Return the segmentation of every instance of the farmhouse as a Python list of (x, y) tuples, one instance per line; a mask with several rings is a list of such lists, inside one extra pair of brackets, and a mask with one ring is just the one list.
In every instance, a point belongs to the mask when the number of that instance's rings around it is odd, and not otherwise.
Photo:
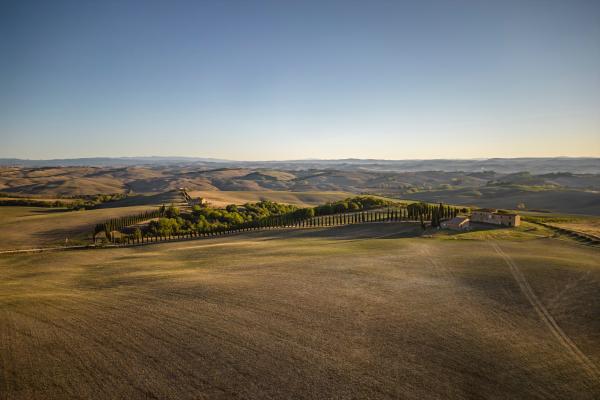
[(469, 218), (467, 217), (462, 216), (458, 216), (446, 221), (441, 222), (441, 227), (445, 229), (458, 230), (465, 230), (469, 228)]
[(473, 211), (471, 217), (471, 221), (475, 222), (479, 222), (505, 226), (515, 227), (520, 225), (520, 215), (512, 213), (508, 213), (498, 212), (497, 210), (489, 209), (482, 209)]
[(190, 197), (188, 201), (188, 204), (191, 206), (197, 205), (201, 206), (205, 206), (207, 205), (207, 201), (204, 198), (200, 197), (199, 197), (196, 199)]

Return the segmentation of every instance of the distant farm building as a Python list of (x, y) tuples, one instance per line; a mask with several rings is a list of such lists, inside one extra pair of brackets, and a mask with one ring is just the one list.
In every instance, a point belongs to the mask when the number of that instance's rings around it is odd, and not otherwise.
[(465, 230), (469, 229), (470, 224), (470, 221), (468, 217), (458, 216), (449, 220), (441, 222), (441, 227), (445, 229), (458, 230)]
[(512, 213), (506, 213), (491, 209), (481, 209), (472, 212), (471, 217), (471, 221), (476, 222), (487, 223), (491, 224), (504, 226), (515, 227), (520, 225), (520, 215)]
[(192, 206), (196, 205), (203, 206), (207, 205), (207, 202), (204, 198), (200, 197), (199, 197), (195, 199), (190, 197), (189, 201), (188, 199), (188, 203), (191, 207)]

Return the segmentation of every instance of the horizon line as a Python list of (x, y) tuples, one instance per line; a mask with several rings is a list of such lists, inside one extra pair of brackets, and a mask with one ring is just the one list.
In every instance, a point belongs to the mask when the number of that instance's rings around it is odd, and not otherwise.
[(340, 158), (308, 158), (286, 159), (260, 159), (256, 160), (238, 159), (230, 159), (214, 157), (192, 156), (171, 156), (145, 155), (143, 156), (97, 156), (75, 157), (39, 158), (31, 158), (13, 157), (1, 156), (0, 160), (31, 161), (50, 161), (73, 160), (108, 159), (116, 160), (117, 159), (153, 159), (174, 160), (178, 159), (191, 160), (210, 162), (236, 162), (240, 163), (259, 162), (321, 162), (344, 161), (381, 161), (385, 162), (404, 161), (479, 161), (499, 159), (505, 160), (528, 159), (600, 159), (600, 155), (578, 156), (570, 156), (566, 155), (560, 156), (518, 156), (512, 157), (508, 156), (498, 157), (467, 157), (463, 158), (459, 157), (441, 158), (437, 157), (433, 158), (361, 158), (354, 157)]

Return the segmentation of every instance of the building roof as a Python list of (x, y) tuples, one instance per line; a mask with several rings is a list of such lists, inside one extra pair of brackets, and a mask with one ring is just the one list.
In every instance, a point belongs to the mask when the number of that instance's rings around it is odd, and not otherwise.
[(465, 222), (469, 222), (469, 218), (465, 216), (458, 216), (453, 218), (446, 222), (449, 224), (455, 225), (459, 225)]
[(477, 210), (473, 210), (473, 212), (482, 212), (489, 213), (500, 216), (510, 216), (512, 217), (520, 215), (516, 213), (512, 213), (503, 211), (499, 211), (495, 209), (479, 209)]

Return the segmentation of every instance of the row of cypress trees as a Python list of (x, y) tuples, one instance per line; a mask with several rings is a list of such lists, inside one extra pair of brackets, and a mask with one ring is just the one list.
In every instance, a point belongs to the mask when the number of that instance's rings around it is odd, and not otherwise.
[(419, 221), (424, 230), (426, 226), (426, 221), (431, 221), (431, 227), (439, 227), (442, 220), (452, 218), (458, 214), (459, 210), (458, 208), (445, 205), (442, 202), (437, 205), (425, 203), (414, 203), (407, 206), (407, 211), (409, 215), (409, 219)]
[(136, 215), (125, 216), (111, 219), (103, 223), (95, 225), (95, 227), (93, 236), (95, 241), (96, 236), (101, 232), (105, 232), (107, 238), (112, 241), (112, 231), (119, 231), (128, 226), (144, 221), (154, 218), (162, 217), (165, 212), (165, 207), (163, 206), (158, 209), (145, 211)]
[[(357, 223), (380, 222), (420, 221), (424, 228), (426, 221), (431, 221), (431, 226), (437, 227), (443, 219), (451, 218), (457, 215), (460, 209), (442, 204), (435, 205), (424, 203), (414, 203), (404, 207), (389, 207), (385, 209), (350, 213), (345, 213), (305, 218), (299, 213), (291, 213), (263, 218), (228, 227), (221, 226), (217, 227), (208, 227), (200, 231), (177, 232), (166, 236), (154, 235), (141, 231), (132, 236), (126, 236), (123, 240), (127, 243), (141, 243), (182, 238), (212, 236), (251, 230), (266, 229), (273, 229), (281, 227), (316, 227), (355, 224)], [(112, 219), (103, 224), (98, 224), (95, 229), (94, 236), (103, 230), (110, 241), (116, 241), (111, 235), (111, 231), (120, 230), (127, 226), (149, 219), (164, 216), (166, 208), (162, 207), (155, 211), (149, 211), (136, 215)]]
[(458, 212), (458, 208), (445, 205), (442, 202), (437, 205), (425, 203), (412, 203), (407, 206), (407, 211), (410, 219), (415, 220), (420, 220), (421, 218), (427, 221), (431, 221), (435, 218), (443, 219), (452, 218), (456, 216)]
[(209, 227), (201, 231), (178, 232), (167, 235), (152, 235), (140, 231), (140, 235), (127, 236), (122, 239), (116, 240), (112, 236), (107, 234), (108, 240), (129, 244), (156, 242), (168, 240), (189, 238), (218, 236), (246, 231), (265, 229), (274, 229), (284, 227), (320, 227), (371, 222), (378, 222), (407, 221), (408, 215), (405, 208), (388, 209), (386, 210), (368, 211), (320, 216), (302, 219), (297, 217), (297, 214), (293, 213), (277, 216), (273, 216), (240, 224), (232, 227)]

